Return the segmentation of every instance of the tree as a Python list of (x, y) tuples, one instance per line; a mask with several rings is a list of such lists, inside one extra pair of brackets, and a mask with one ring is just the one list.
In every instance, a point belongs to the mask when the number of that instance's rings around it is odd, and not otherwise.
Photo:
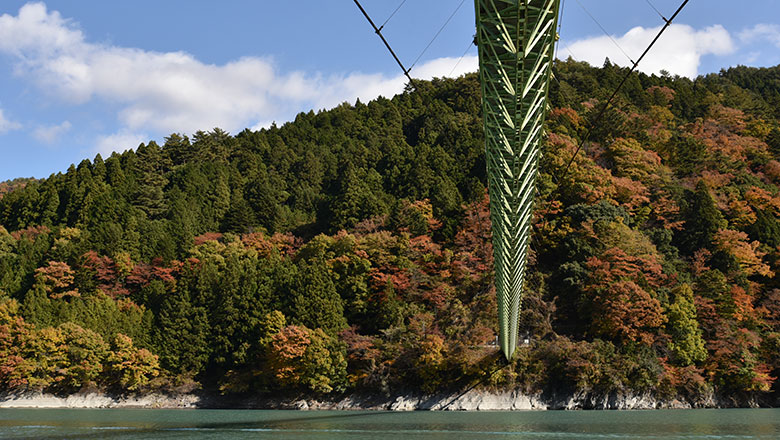
[(33, 390), (39, 391), (61, 383), (66, 379), (65, 373), (69, 365), (66, 345), (63, 333), (60, 329), (52, 327), (46, 327), (35, 331), (24, 346), (21, 356), (24, 360), (16, 367), (20, 370), (20, 375), (24, 377), (27, 387)]
[(750, 237), (769, 246), (774, 247), (780, 246), (780, 222), (771, 211), (762, 209), (756, 210), (756, 220), (749, 229)]
[[(168, 137), (163, 149), (152, 143), (103, 159), (86, 160), (50, 177), (0, 183), (0, 392), (40, 388), (57, 393), (99, 387), (113, 392), (142, 391), (154, 383), (214, 386), (226, 393), (259, 390), (323, 393), (343, 389), (346, 376), (357, 392), (372, 389), (390, 393), (426, 384), (432, 392), (450, 384), (470, 383), (495, 366), (489, 345), (495, 335), (496, 313), (479, 78), (471, 73), (458, 79), (437, 79), (392, 98), (301, 114), (291, 123), (232, 136), (221, 130)], [(634, 74), (616, 98), (621, 103), (573, 156), (592, 117), (624, 73), (612, 63), (600, 70), (572, 60), (555, 62), (547, 140), (543, 142), (526, 292), (519, 321), (532, 335), (532, 347), (490, 379), (490, 386), (574, 390), (595, 394), (660, 391), (665, 397), (694, 396), (715, 386), (734, 396), (749, 396), (778, 388), (780, 337), (777, 272), (780, 267), (780, 130), (775, 125), (780, 112), (779, 69), (736, 68), (697, 79)], [(167, 380), (152, 381), (156, 370)]]
[(161, 366), (167, 370), (179, 374), (197, 375), (202, 372), (208, 361), (212, 348), (209, 342), (211, 328), (205, 307), (193, 304), (187, 282), (180, 282), (176, 290), (165, 293), (156, 316), (153, 338), (155, 350), (158, 354)]
[(771, 131), (767, 137), (766, 142), (769, 147), (770, 151), (776, 159), (780, 159), (780, 129), (776, 127), (771, 130)]
[(135, 347), (131, 338), (120, 333), (116, 335), (111, 344), (111, 352), (107, 358), (107, 374), (115, 384), (130, 391), (137, 391), (143, 386), (149, 383), (150, 379), (159, 375), (159, 366), (158, 357), (150, 352), (146, 349), (139, 349)]
[(0, 294), (0, 387), (11, 390), (23, 389), (28, 385), (27, 374), (28, 369), (24, 356), (28, 352), (27, 345), (32, 336), (32, 329), (19, 314), (19, 303)]
[(231, 232), (242, 233), (249, 232), (256, 223), (254, 213), (249, 204), (239, 192), (234, 192), (231, 196), (231, 205), (222, 222), (222, 230), (226, 232)]
[(292, 325), (284, 328), (272, 338), (269, 353), (269, 364), (279, 384), (283, 386), (302, 388), (321, 393), (328, 393), (334, 391), (343, 391), (346, 381), (346, 359), (343, 345), (320, 329), (311, 330), (307, 328)]
[(709, 189), (703, 180), (699, 180), (689, 202), (684, 210), (685, 226), (682, 239), (682, 246), (691, 254), (702, 248), (712, 249), (713, 241), (717, 232), (727, 226), (726, 221), (717, 207), (710, 193)]
[(748, 242), (748, 235), (742, 232), (726, 229), (721, 229), (715, 233), (713, 240), (716, 249), (729, 254), (734, 258), (743, 272), (747, 275), (760, 275), (770, 277), (774, 275), (769, 265), (765, 263), (762, 259), (766, 254), (759, 250), (760, 242), (756, 241)]
[(361, 221), (379, 215), (384, 214), (387, 210), (381, 188), (381, 178), (373, 169), (367, 173), (364, 168), (356, 169), (352, 166), (348, 166), (342, 179), (340, 191), (333, 201), (328, 206), (329, 223), (332, 230), (346, 229), (352, 227)]
[(41, 285), (36, 285), (26, 293), (22, 305), (22, 315), (32, 324), (42, 327), (50, 326), (54, 323), (56, 314), (52, 302), (43, 286)]
[(292, 321), (310, 328), (321, 328), (329, 334), (334, 335), (341, 330), (347, 327), (342, 300), (336, 289), (325, 262), (319, 258), (309, 262), (304, 262), (300, 268), (299, 276), (294, 285), (292, 293), (292, 309), (289, 315)]
[(633, 257), (616, 248), (606, 250), (600, 257), (591, 257), (587, 263), (590, 273), (589, 282), (585, 287), (587, 298), (587, 305), (592, 309), (592, 321), (591, 330), (595, 336), (605, 337), (618, 342), (650, 345), (654, 342), (658, 330), (666, 320), (660, 302), (654, 297), (652, 289), (658, 286), (661, 268), (656, 262), (647, 258)]
[(137, 177), (137, 189), (135, 192), (133, 204), (142, 210), (149, 218), (154, 219), (159, 218), (167, 209), (167, 205), (164, 193), (164, 189), (169, 180), (165, 177), (164, 171), (166, 163), (157, 144), (152, 141), (147, 145), (141, 144), (136, 150), (137, 158), (134, 171)]
[(262, 318), (268, 310), (267, 305), (270, 299), (270, 281), (263, 272), (259, 260), (228, 253), (219, 286), (219, 294), (215, 297), (210, 314), (212, 333), (209, 343), (212, 350), (214, 360), (218, 365), (229, 368), (246, 364), (252, 357), (253, 351), (257, 349), (256, 342), (259, 338), (259, 326)]
[[(103, 293), (114, 298), (126, 296), (130, 293), (124, 285), (124, 278), (128, 275), (129, 270), (122, 272), (121, 263), (117, 264), (109, 257), (105, 256), (101, 257), (95, 251), (90, 251), (83, 255), (82, 269), (92, 272), (89, 275), (94, 275), (94, 279), (97, 283), (97, 288)], [(124, 263), (132, 266), (132, 261), (127, 261)], [(129, 255), (124, 254), (122, 257), (129, 259)]]
[(677, 134), (670, 139), (668, 148), (672, 153), (672, 160), (678, 174), (683, 176), (693, 174), (700, 170), (702, 164), (707, 157), (707, 149), (704, 143), (692, 136)]
[(40, 284), (52, 299), (55, 299), (80, 296), (78, 289), (73, 287), (74, 279), (74, 272), (67, 263), (54, 261), (49, 261), (46, 267), (36, 269), (36, 283)]
[(101, 378), (109, 352), (109, 346), (100, 335), (88, 329), (84, 329), (73, 323), (68, 322), (60, 325), (57, 329), (62, 333), (67, 354), (67, 368), (62, 381), (62, 385), (72, 390), (77, 390), (88, 385), (96, 385)]
[(167, 154), (171, 159), (173, 166), (185, 165), (192, 157), (192, 147), (187, 136), (184, 136), (178, 133), (174, 133), (165, 138), (165, 143), (163, 146), (163, 152)]
[(299, 383), (302, 373), (300, 366), (302, 363), (306, 350), (311, 342), (308, 328), (292, 325), (284, 328), (272, 337), (272, 341), (269, 350), (269, 364), (274, 374), (275, 379), (282, 385), (290, 385), (295, 386)]
[(281, 220), (281, 210), (279, 189), (273, 187), (265, 170), (261, 168), (257, 173), (256, 177), (247, 184), (246, 193), (246, 198), (247, 202), (253, 211), (253, 216), (261, 226), (271, 233), (275, 232), (279, 229)]
[(345, 348), (337, 339), (318, 328), (310, 333), (311, 341), (306, 350), (303, 362), (303, 370), (302, 383), (311, 390), (315, 392), (328, 393), (335, 391), (339, 392), (344, 391), (346, 383), (346, 363)]
[(696, 318), (696, 311), (693, 300), (693, 292), (688, 284), (681, 284), (672, 291), (674, 301), (668, 305), (666, 314), (668, 318), (666, 328), (672, 338), (668, 348), (673, 352), (677, 362), (682, 366), (686, 366), (705, 361), (707, 353), (701, 331)]

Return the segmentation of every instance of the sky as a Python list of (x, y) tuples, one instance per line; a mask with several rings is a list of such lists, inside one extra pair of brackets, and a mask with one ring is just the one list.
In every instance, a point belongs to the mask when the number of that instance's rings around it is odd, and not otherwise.
[[(0, 6), (0, 181), (17, 177), (46, 177), (84, 159), (123, 151), (153, 139), (161, 144), (170, 133), (188, 134), (217, 127), (234, 134), (246, 128), (256, 129), (290, 121), (300, 112), (331, 108), (343, 102), (368, 101), (381, 95), (389, 97), (403, 90), (405, 78), (352, 0), (226, 0), (219, 2), (200, 0), (136, 0), (123, 2), (96, 0), (1, 1)], [(769, 66), (780, 64), (780, 0), (691, 0), (638, 69), (650, 74), (666, 70), (672, 74), (693, 77), (736, 65)], [(477, 69), (473, 0), (361, 0), (364, 7), (379, 26), (400, 6), (383, 28), (384, 35), (415, 78), (426, 78), (461, 75)], [(663, 24), (662, 16), (671, 17), (681, 0), (562, 0), (561, 36), (557, 56), (602, 65), (606, 56), (615, 64), (626, 65), (638, 57)]]

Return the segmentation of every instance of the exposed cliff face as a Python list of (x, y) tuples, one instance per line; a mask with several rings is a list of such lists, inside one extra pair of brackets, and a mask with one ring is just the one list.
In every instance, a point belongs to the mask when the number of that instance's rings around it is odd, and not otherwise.
[(0, 408), (150, 408), (198, 408), (201, 398), (192, 394), (173, 395), (154, 394), (134, 396), (113, 396), (101, 393), (93, 393), (77, 394), (66, 396), (56, 396), (51, 394), (37, 393), (25, 393), (23, 394), (8, 394), (0, 395)]
[(713, 394), (696, 401), (687, 401), (683, 399), (661, 400), (650, 395), (614, 394), (599, 396), (584, 393), (565, 395), (529, 395), (516, 391), (495, 392), (474, 390), (463, 393), (426, 395), (410, 394), (388, 396), (366, 395), (349, 395), (335, 400), (323, 400), (298, 396), (284, 398), (264, 396), (233, 398), (204, 394), (184, 394), (174, 395), (154, 394), (134, 396), (113, 396), (98, 393), (76, 394), (64, 397), (40, 393), (0, 395), (0, 408), (168, 408), (172, 409), (217, 408), (273, 409), (322, 410), (374, 410), (407, 411), (420, 410), (443, 411), (503, 411), (526, 410), (630, 410), (751, 407), (777, 407), (780, 403), (777, 399), (758, 398), (754, 396), (720, 396)]

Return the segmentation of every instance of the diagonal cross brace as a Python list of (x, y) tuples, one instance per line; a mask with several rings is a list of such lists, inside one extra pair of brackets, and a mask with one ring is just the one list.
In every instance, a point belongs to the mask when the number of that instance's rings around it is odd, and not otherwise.
[(547, 96), (554, 54), (560, 0), (475, 0), (477, 34), (484, 119), (487, 169), (495, 263), (495, 281), (498, 300), (499, 338), (500, 347), (507, 359), (511, 359), (517, 346), (519, 319), (536, 184), (542, 129), (547, 108)]

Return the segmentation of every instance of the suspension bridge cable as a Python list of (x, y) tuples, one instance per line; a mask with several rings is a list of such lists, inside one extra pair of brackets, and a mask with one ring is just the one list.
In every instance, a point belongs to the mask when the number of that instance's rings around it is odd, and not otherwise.
[(656, 7), (651, 1), (652, 0), (645, 0), (648, 5), (661, 17), (664, 22), (666, 22), (668, 21), (665, 17)]
[[(561, 38), (561, 32), (562, 27), (565, 8), (565, 0), (562, 0), (562, 2), (560, 10), (560, 14), (558, 22), (557, 38), (558, 44), (556, 44), (554, 59), (558, 59), (558, 51), (560, 46)], [(571, 53), (570, 49), (569, 52)]]
[(374, 28), (375, 32), (380, 38), (397, 63), (402, 70), (404, 74), (408, 79), (411, 85), (416, 89), (418, 89), (417, 85), (409, 74), (410, 69), (406, 69), (403, 64), (395, 53), (392, 48), (383, 35), (380, 30), (375, 24), (358, 0), (354, 0), (355, 3), (373, 28)]
[(562, 43), (564, 47), (569, 54), (572, 58), (573, 60), (578, 62), (579, 61), (577, 57), (571, 50), (569, 46), (564, 43)]
[(412, 69), (428, 49), (451, 20), (455, 15), (461, 7), (464, 4), (465, 0), (461, 0), (461, 1), (458, 5), (453, 12), (439, 29), (431, 40), (428, 44), (418, 56), (412, 64), (409, 69), (410, 70)]
[(630, 61), (628, 62), (634, 63), (634, 61), (620, 45), (606, 30), (600, 23), (588, 10), (583, 4), (580, 0), (576, 0), (580, 6), (586, 13), (597, 25), (604, 33), (614, 44), (626, 57)]
[[(559, 21), (559, 25), (558, 40), (556, 46), (556, 52), (555, 57), (557, 60), (560, 47), (562, 45), (566, 50), (574, 61), (579, 61), (578, 57), (577, 57), (566, 43), (562, 40), (560, 33), (560, 29), (562, 29), (563, 15), (565, 7), (566, 0), (562, 0), (561, 10)], [(553, 74), (553, 78), (557, 79)]]
[(470, 41), (465, 50), (452, 69), (447, 76), (450, 78), (462, 60), (466, 55), (469, 51), (471, 47), (474, 43), (473, 39), (472, 41)]
[(510, 362), (503, 360), (499, 360), (502, 358), (499, 356), (498, 365), (492, 370), (488, 372), (483, 369), (483, 373), (488, 373), (479, 380), (463, 390), (459, 394), (453, 398), (448, 402), (441, 407), (440, 410), (445, 410), (451, 406), (455, 402), (469, 392), (491, 379), (494, 374), (499, 371), (507, 367), (512, 364)]
[(561, 176), (556, 178), (556, 182), (564, 178), (577, 155), (581, 149), (585, 142), (587, 142), (593, 130), (593, 128), (604, 115), (606, 111), (620, 90), (634, 71), (638, 65), (672, 23), (673, 21), (684, 8), (690, 0), (684, 0), (675, 12), (658, 33), (639, 58), (633, 65), (623, 78), (617, 87), (603, 106), (591, 124), (586, 134), (579, 143), (574, 153), (568, 162)]
[(401, 8), (407, 0), (402, 0), (401, 2), (396, 8), (383, 23), (379, 27), (380, 32), (384, 27), (393, 17)]

